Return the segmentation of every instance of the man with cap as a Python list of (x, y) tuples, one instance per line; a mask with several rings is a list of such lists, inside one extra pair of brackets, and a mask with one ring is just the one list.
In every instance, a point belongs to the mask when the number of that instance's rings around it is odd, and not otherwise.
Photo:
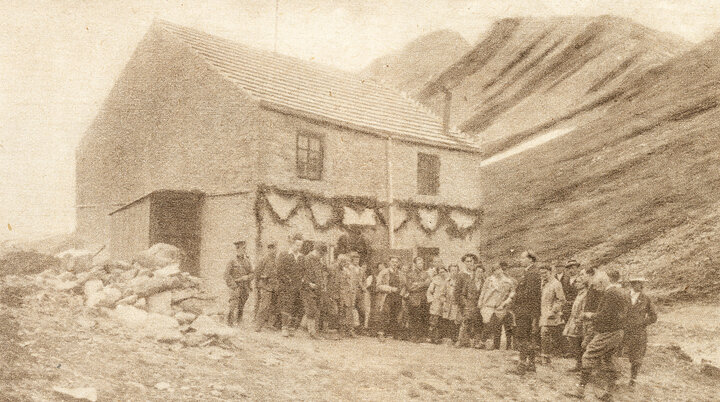
[(646, 327), (657, 321), (657, 316), (655, 308), (650, 298), (644, 293), (643, 289), (646, 279), (642, 277), (633, 277), (629, 280), (630, 286), (630, 296), (631, 302), (627, 317), (624, 338), (624, 346), (631, 365), (630, 385), (634, 386), (635, 382), (645, 354), (647, 346), (647, 331)]
[(291, 243), (288, 251), (282, 253), (278, 256), (277, 265), (279, 288), (279, 295), (278, 299), (280, 306), (282, 325), (282, 335), (286, 337), (291, 335), (290, 331), (293, 326), (293, 318), (298, 308), (302, 309), (301, 288), (301, 284), (303, 273), (303, 256), (301, 253), (301, 249), (304, 243), (301, 235), (297, 234), (290, 239)]
[(507, 262), (501, 261), (495, 265), (492, 275), (485, 280), (477, 305), (483, 320), (483, 334), (482, 338), (484, 342), (492, 339), (494, 349), (499, 349), (500, 345), (503, 324), (511, 317), (508, 314), (508, 308), (514, 297), (516, 282), (505, 273), (507, 266)]
[(258, 333), (267, 325), (270, 318), (270, 312), (273, 298), (273, 294), (277, 291), (278, 283), (276, 264), (276, 247), (275, 243), (269, 243), (265, 254), (258, 265), (255, 273), (257, 297), (257, 309), (255, 319), (255, 329)]
[(410, 338), (413, 342), (418, 342), (425, 339), (428, 331), (428, 321), (426, 316), (429, 310), (426, 296), (426, 292), (432, 279), (425, 268), (425, 262), (422, 256), (416, 256), (413, 260), (412, 266), (406, 276), (408, 295), (407, 301), (409, 334)]
[(242, 322), (243, 309), (251, 290), (251, 281), (253, 277), (253, 269), (249, 259), (246, 254), (246, 244), (244, 240), (239, 240), (233, 243), (236, 249), (236, 254), (235, 258), (228, 262), (224, 275), (226, 285), (230, 288), (229, 309), (226, 318), (228, 325), (236, 325)]
[(568, 395), (581, 399), (584, 398), (585, 388), (590, 380), (593, 370), (597, 371), (602, 374), (606, 382), (606, 390), (600, 400), (612, 400), (620, 370), (618, 358), (622, 348), (628, 310), (631, 302), (629, 294), (621, 288), (619, 281), (620, 275), (617, 270), (611, 270), (607, 274), (610, 283), (602, 292), (596, 312), (584, 312), (584, 317), (592, 321), (594, 329), (594, 335), (588, 344), (582, 358), (582, 369), (579, 383), (575, 392)]

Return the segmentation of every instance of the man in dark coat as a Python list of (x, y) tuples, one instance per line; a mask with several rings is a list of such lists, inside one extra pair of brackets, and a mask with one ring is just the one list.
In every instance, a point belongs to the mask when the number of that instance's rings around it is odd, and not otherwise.
[(251, 282), (253, 275), (253, 269), (249, 259), (246, 254), (246, 245), (245, 241), (239, 240), (234, 243), (236, 250), (236, 257), (227, 264), (224, 276), (226, 284), (230, 289), (229, 308), (226, 318), (228, 325), (241, 324), (244, 306), (249, 296), (251, 289)]
[(461, 307), (462, 313), (462, 319), (459, 331), (457, 346), (461, 347), (466, 346), (470, 346), (477, 337), (479, 339), (482, 320), (477, 304), (482, 286), (482, 278), (478, 278), (479, 273), (477, 269), (478, 261), (478, 257), (472, 253), (468, 253), (461, 258), (463, 266), (457, 276), (456, 290), (455, 295), (457, 304)]
[(631, 304), (629, 308), (625, 330), (624, 339), (624, 346), (631, 365), (631, 376), (629, 385), (634, 386), (635, 382), (645, 354), (647, 346), (647, 331), (646, 327), (657, 321), (657, 316), (654, 305), (651, 300), (643, 291), (644, 284), (646, 281), (642, 276), (629, 279)]
[(255, 274), (257, 297), (257, 309), (255, 319), (255, 329), (258, 333), (267, 325), (270, 320), (273, 296), (278, 287), (278, 283), (276, 263), (276, 245), (273, 243), (268, 244), (266, 253), (258, 265)]
[(596, 313), (588, 312), (584, 316), (592, 320), (595, 335), (590, 341), (583, 355), (581, 377), (576, 392), (570, 395), (577, 398), (583, 398), (586, 386), (589, 382), (593, 370), (598, 370), (606, 380), (606, 390), (601, 400), (612, 400), (620, 370), (618, 359), (622, 346), (627, 315), (631, 303), (629, 294), (619, 286), (620, 273), (616, 270), (612, 270), (607, 273), (610, 283), (601, 295)]
[(428, 330), (427, 326), (428, 322), (426, 317), (429, 307), (427, 303), (426, 292), (431, 280), (426, 269), (423, 257), (418, 256), (414, 258), (412, 267), (406, 275), (408, 295), (407, 301), (409, 334), (412, 341), (417, 342), (425, 339)]
[(282, 324), (282, 335), (286, 337), (291, 335), (290, 331), (293, 324), (293, 319), (298, 308), (302, 309), (301, 287), (303, 272), (303, 257), (300, 251), (303, 245), (303, 238), (299, 235), (293, 236), (291, 245), (288, 251), (281, 253), (278, 257), (277, 264), (279, 288), (279, 295), (278, 300), (280, 305)]
[(539, 323), (541, 312), (541, 278), (534, 253), (527, 253), (530, 263), (524, 270), (523, 275), (517, 285), (513, 306), (516, 321), (515, 336), (516, 345), (519, 351), (519, 362), (513, 374), (523, 375), (527, 372), (536, 372), (535, 358), (539, 349), (540, 337)]
[(302, 281), (302, 294), (304, 310), (307, 324), (308, 332), (312, 338), (317, 338), (317, 322), (319, 315), (319, 309), (320, 305), (323, 280), (323, 274), (325, 270), (325, 264), (323, 260), (327, 252), (327, 246), (322, 243), (316, 243), (313, 249), (303, 260), (304, 269)]

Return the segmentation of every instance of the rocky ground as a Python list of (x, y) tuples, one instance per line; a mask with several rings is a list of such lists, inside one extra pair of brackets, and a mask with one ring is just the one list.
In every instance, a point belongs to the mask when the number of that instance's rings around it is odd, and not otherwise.
[[(376, 339), (364, 337), (341, 341), (312, 340), (302, 333), (286, 340), (276, 332), (257, 333), (245, 328), (238, 329), (226, 343), (210, 343), (204, 346), (186, 346), (182, 341), (163, 343), (121, 324), (107, 308), (86, 307), (81, 294), (38, 287), (33, 280), (15, 279), (11, 282), (3, 280), (0, 304), (0, 348), (3, 357), (0, 373), (0, 400), (60, 400), (64, 397), (52, 388), (92, 388), (100, 401), (121, 400), (345, 400), (565, 400), (564, 392), (573, 388), (576, 378), (564, 371), (571, 366), (570, 360), (556, 360), (551, 367), (539, 366), (538, 373), (521, 379), (504, 372), (512, 367), (516, 353), (511, 351), (486, 351), (393, 341), (380, 342)], [(671, 345), (674, 339), (691, 336), (694, 332), (679, 325), (671, 311), (654, 327), (644, 372), (636, 389), (622, 388), (619, 400), (709, 400), (717, 398), (716, 378)], [(717, 338), (718, 333), (712, 331), (703, 335)], [(718, 311), (709, 305), (707, 311)]]

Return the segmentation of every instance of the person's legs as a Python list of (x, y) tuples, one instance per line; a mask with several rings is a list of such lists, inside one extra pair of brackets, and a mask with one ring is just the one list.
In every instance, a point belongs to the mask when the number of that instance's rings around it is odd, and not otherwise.
[(244, 291), (240, 291), (239, 296), (237, 310), (237, 314), (235, 322), (238, 325), (242, 323), (243, 315), (244, 311), (244, 307), (249, 297), (248, 293)]
[(540, 357), (541, 359), (541, 363), (550, 364), (550, 352), (552, 349), (552, 328), (549, 326), (541, 326), (541, 353)]
[(437, 343), (439, 338), (439, 331), (438, 327), (439, 323), (439, 316), (435, 315), (430, 315), (429, 322), (429, 335), (432, 343)]
[(226, 317), (226, 321), (227, 325), (233, 325), (237, 317), (239, 306), (240, 300), (239, 295), (237, 291), (231, 289), (231, 294), (228, 301), (228, 311)]
[(571, 372), (580, 372), (582, 367), (582, 355), (583, 351), (581, 346), (582, 342), (582, 337), (567, 337), (567, 344), (572, 358), (574, 358), (576, 362), (575, 367), (569, 370)]
[(255, 316), (255, 327), (256, 331), (260, 331), (267, 323), (269, 318), (269, 312), (272, 296), (272, 292), (265, 289), (257, 289), (257, 297), (258, 299), (256, 305), (257, 310)]

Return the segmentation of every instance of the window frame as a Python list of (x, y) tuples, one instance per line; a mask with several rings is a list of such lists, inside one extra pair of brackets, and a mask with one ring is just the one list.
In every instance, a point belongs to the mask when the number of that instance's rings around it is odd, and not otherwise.
[[(417, 192), (419, 195), (430, 196), (437, 196), (440, 191), (440, 184), (441, 162), (439, 154), (432, 154), (425, 152), (417, 152), (417, 175), (416, 182)], [(434, 172), (424, 172), (425, 169), (421, 169), (421, 163), (428, 163), (420, 161), (427, 157), (426, 161), (435, 161), (427, 166), (434, 166)], [(434, 177), (428, 176), (432, 173)]]
[[(296, 174), (298, 178), (317, 181), (322, 180), (324, 171), (324, 135), (315, 132), (303, 131), (296, 132), (296, 161), (295, 166), (296, 170)], [(316, 140), (319, 147), (319, 150), (312, 150), (312, 140)], [(307, 138), (307, 146), (302, 148), (300, 143), (303, 138)], [(301, 152), (305, 153), (304, 160), (301, 160)], [(317, 166), (315, 167), (313, 162), (316, 162)]]

